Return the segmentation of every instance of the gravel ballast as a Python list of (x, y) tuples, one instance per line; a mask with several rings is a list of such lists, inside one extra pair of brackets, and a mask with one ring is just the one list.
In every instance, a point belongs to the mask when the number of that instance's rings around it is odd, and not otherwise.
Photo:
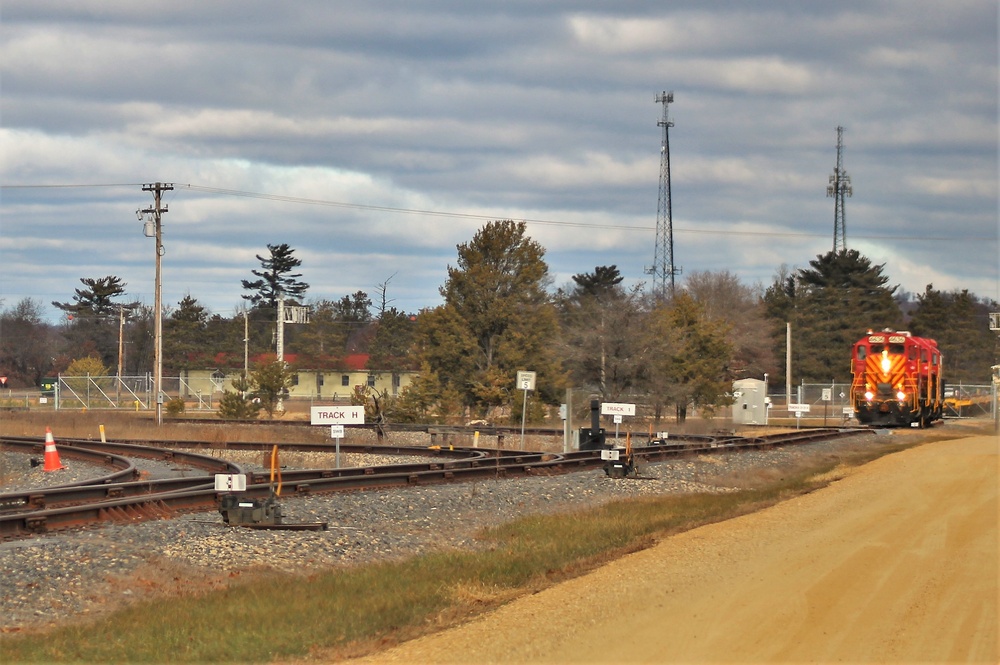
[[(681, 493), (735, 491), (733, 478), (785, 468), (813, 455), (834, 455), (874, 440), (872, 434), (860, 434), (849, 439), (746, 452), (689, 456), (659, 463), (638, 465), (642, 479), (611, 479), (598, 469), (545, 477), (478, 480), (472, 482), (281, 498), (284, 522), (327, 522), (326, 531), (270, 531), (225, 526), (218, 512), (187, 514), (176, 518), (127, 524), (108, 524), (0, 543), (0, 567), (5, 571), (0, 600), (0, 632), (37, 629), (100, 614), (134, 601), (219, 588), (269, 570), (303, 575), (327, 568), (400, 558), (442, 548), (475, 548), (477, 530), (529, 514), (550, 513), (602, 504), (620, 498)], [(106, 470), (74, 462), (66, 471), (47, 473), (29, 467), (26, 455), (4, 453), (5, 481), (0, 491), (8, 492), (104, 475)], [(414, 462), (414, 458), (341, 454), (342, 467)], [(332, 460), (284, 458), (283, 463), (310, 468), (332, 466)], [(239, 460), (239, 451), (226, 450), (226, 457), (254, 468), (261, 454)], [(136, 465), (154, 474), (164, 462), (136, 461)]]

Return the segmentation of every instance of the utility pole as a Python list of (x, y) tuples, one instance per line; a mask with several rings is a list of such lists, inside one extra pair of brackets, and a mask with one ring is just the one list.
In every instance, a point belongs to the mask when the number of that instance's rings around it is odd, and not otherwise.
[(663, 105), (663, 115), (657, 126), (663, 127), (663, 138), (661, 148), (661, 157), (656, 234), (656, 243), (654, 251), (654, 264), (650, 267), (646, 268), (645, 272), (653, 276), (654, 291), (659, 299), (666, 296), (666, 283), (669, 276), (670, 296), (674, 296), (675, 286), (675, 275), (681, 271), (675, 266), (673, 249), (671, 185), (669, 140), (669, 128), (675, 125), (668, 118), (668, 105), (673, 102), (673, 92), (665, 92), (655, 95), (655, 102)]
[[(243, 310), (244, 326), (244, 364), (243, 379), (245, 383), (248, 379), (249, 374), (248, 369), (248, 345), (249, 341), (248, 328), (248, 313), (245, 305)], [(242, 394), (245, 399), (247, 393), (244, 389)]]
[(837, 126), (837, 154), (836, 165), (833, 175), (829, 176), (829, 183), (827, 189), (827, 197), (835, 197), (835, 216), (833, 246), (834, 253), (846, 250), (845, 196), (850, 198), (853, 193), (850, 177), (843, 167), (843, 141), (842, 137), (844, 129), (842, 126)]
[(155, 237), (155, 276), (154, 297), (155, 319), (154, 367), (155, 400), (156, 404), (156, 419), (157, 425), (162, 425), (162, 408), (163, 404), (162, 385), (162, 295), (161, 258), (164, 253), (161, 218), (162, 214), (168, 211), (166, 205), (161, 204), (162, 192), (174, 190), (173, 184), (158, 183), (143, 185), (142, 190), (154, 193), (154, 206), (139, 211), (138, 215), (141, 220), (144, 214), (152, 217), (152, 230), (148, 221), (144, 228), (144, 234), (148, 237)]

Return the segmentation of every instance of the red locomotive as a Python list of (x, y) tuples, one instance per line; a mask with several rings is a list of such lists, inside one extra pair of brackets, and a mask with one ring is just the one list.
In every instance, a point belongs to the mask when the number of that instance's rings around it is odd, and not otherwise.
[(942, 377), (943, 358), (935, 340), (913, 336), (907, 331), (887, 330), (876, 333), (871, 330), (853, 346), (852, 363), (853, 380), (851, 394), (855, 414), (860, 423), (887, 426), (914, 426), (925, 427), (942, 418), (944, 399), (944, 385)]

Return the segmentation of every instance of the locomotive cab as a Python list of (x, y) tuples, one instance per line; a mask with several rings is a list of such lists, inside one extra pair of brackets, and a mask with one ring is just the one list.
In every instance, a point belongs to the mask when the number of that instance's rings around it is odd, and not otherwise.
[(943, 385), (941, 375), (942, 357), (934, 340), (914, 336), (907, 331), (886, 330), (879, 333), (868, 331), (867, 335), (854, 344), (852, 356), (852, 400), (856, 417), (860, 423), (887, 426), (917, 426), (924, 427), (943, 416)]

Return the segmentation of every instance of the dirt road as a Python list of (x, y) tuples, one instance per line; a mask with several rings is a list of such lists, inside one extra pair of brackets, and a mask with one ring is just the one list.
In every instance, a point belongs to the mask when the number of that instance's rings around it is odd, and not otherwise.
[(998, 438), (987, 436), (937, 442), (881, 458), (823, 489), (755, 514), (690, 531), (585, 576), (515, 602), (466, 625), (408, 643), (363, 662), (447, 663), (726, 662), (998, 662), (998, 471)]

